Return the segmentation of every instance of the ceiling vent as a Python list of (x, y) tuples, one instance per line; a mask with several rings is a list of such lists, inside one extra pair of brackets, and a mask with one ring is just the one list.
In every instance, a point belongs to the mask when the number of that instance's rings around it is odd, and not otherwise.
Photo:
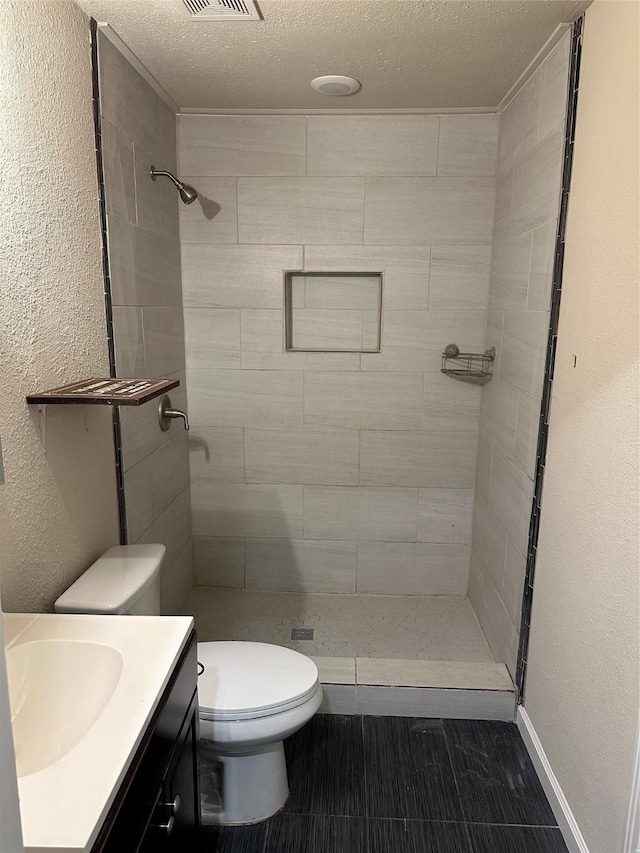
[(258, 20), (262, 20), (255, 0), (181, 0), (194, 20), (203, 21)]

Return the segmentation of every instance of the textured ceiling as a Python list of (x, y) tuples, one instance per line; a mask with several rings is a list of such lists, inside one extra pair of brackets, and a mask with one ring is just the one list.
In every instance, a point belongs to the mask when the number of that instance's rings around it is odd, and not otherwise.
[[(189, 19), (181, 0), (76, 0), (83, 9), (99, 21), (110, 25), (182, 109), (443, 109), (496, 107), (560, 22), (570, 22), (590, 4), (590, 0), (258, 0), (264, 21), (198, 22)], [(349, 97), (328, 97), (311, 91), (309, 80), (323, 74), (347, 74), (361, 80), (362, 91)]]

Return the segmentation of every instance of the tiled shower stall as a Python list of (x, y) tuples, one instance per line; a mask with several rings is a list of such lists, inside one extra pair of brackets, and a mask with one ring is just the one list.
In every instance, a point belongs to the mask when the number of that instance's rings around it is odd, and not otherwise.
[[(287, 644), (323, 659), (328, 681), (353, 683), (356, 658), (372, 684), (493, 688), (497, 663), (515, 672), (561, 177), (570, 39), (568, 32), (500, 114), (420, 115), (178, 115), (176, 156), (173, 115), (104, 35), (100, 35), (101, 100), (118, 373), (180, 377), (173, 403), (190, 409), (191, 433), (181, 432), (159, 433), (152, 408), (126, 414), (122, 428), (129, 541), (164, 541), (172, 554), (163, 581), (165, 611), (194, 612), (201, 639), (259, 639)], [(449, 377), (440, 372), (442, 349), (454, 341), (465, 352), (497, 347), (492, 379), (486, 384)], [(324, 274), (308, 277), (287, 321), (311, 329), (307, 351), (285, 349), (284, 275), (288, 270)], [(176, 172), (200, 194), (194, 205), (183, 206), (170, 183), (150, 181), (150, 164)], [(381, 309), (351, 287), (341, 273), (382, 274)], [(381, 327), (380, 351), (375, 353), (365, 330), (372, 319)], [(315, 628), (314, 640), (291, 640), (292, 628)], [(441, 661), (457, 664), (444, 680), (435, 673)]]

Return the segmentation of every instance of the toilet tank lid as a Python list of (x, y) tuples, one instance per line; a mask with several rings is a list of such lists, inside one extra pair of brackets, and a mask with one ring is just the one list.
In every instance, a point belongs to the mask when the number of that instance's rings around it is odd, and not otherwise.
[(123, 614), (156, 579), (167, 548), (161, 544), (145, 544), (143, 545), (115, 546), (106, 551), (55, 603), (54, 608), (57, 613)]

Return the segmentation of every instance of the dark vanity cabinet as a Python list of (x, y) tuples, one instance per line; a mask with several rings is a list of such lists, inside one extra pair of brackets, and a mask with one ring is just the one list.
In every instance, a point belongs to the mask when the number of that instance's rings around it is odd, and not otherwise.
[(199, 843), (200, 827), (200, 805), (197, 757), (198, 727), (196, 638), (193, 632), (178, 662), (153, 718), (130, 766), (117, 796), (109, 812), (91, 853), (171, 853), (175, 851), (196, 851)]

